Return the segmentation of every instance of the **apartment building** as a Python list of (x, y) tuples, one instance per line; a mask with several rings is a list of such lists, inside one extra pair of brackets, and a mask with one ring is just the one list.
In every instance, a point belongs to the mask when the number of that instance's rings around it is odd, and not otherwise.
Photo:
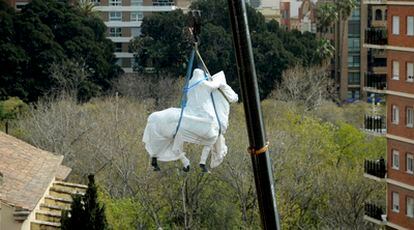
[(16, 10), (20, 10), (22, 7), (30, 2), (30, 0), (6, 0), (6, 4), (7, 2), (10, 6), (15, 7)]
[(281, 27), (287, 29), (285, 30), (290, 30), (291, 28), (291, 23), (290, 21), (291, 17), (290, 10), (291, 4), (290, 0), (281, 0), (280, 5), (280, 19), (279, 23)]
[[(315, 3), (310, 0), (303, 0), (303, 1), (299, 8), (298, 13), (298, 24), (297, 29), (303, 33), (306, 32), (316, 33), (316, 10)], [(291, 20), (293, 26), (293, 20)]]
[[(363, 2), (371, 12), (370, 22), (365, 34), (365, 47), (370, 49), (370, 61), (374, 61), (372, 67), (381, 67), (385, 70), (368, 72), (366, 89), (368, 93), (384, 94), (386, 98), (386, 127), (387, 149), (386, 160), (365, 161), (365, 176), (381, 183), (385, 183), (387, 187), (385, 209), (379, 206), (380, 201), (372, 201), (365, 206), (365, 219), (380, 225), (384, 225), (388, 229), (414, 229), (414, 0), (397, 1), (375, 0), (366, 0)], [(370, 122), (373, 128), (380, 123)]]
[(115, 55), (118, 59), (118, 63), (127, 74), (133, 72), (133, 68), (135, 61), (133, 53), (129, 52), (129, 42), (135, 37), (140, 36), (141, 32), (141, 24), (144, 17), (156, 12), (165, 12), (172, 11), (178, 8), (181, 8), (187, 10), (191, 0), (94, 0), (95, 5), (95, 10), (99, 11), (102, 18), (107, 27), (108, 37), (110, 39), (115, 43)]
[[(115, 55), (118, 59), (118, 63), (127, 74), (133, 72), (133, 67), (135, 63), (135, 60), (132, 53), (128, 49), (130, 40), (140, 35), (141, 33), (141, 24), (144, 17), (156, 12), (167, 12), (172, 11), (178, 8), (187, 11), (192, 0), (88, 0), (95, 5), (94, 10), (98, 11), (105, 24), (107, 27), (108, 38), (112, 40), (115, 44)], [(30, 2), (30, 0), (7, 0), (10, 6), (14, 6), (17, 10), (26, 4)]]
[(246, 4), (247, 3), (261, 13), (262, 13), (265, 18), (266, 21), (275, 20), (279, 21), (280, 19), (280, 8), (279, 10), (280, 4), (280, 0), (246, 0)]
[[(363, 91), (364, 83), (364, 76), (362, 73), (366, 72), (367, 49), (361, 46), (362, 42), (362, 34), (364, 33), (365, 23), (362, 19), (366, 17), (367, 12), (365, 8), (360, 4), (360, 0), (357, 0), (357, 6), (351, 13), (350, 17), (346, 20), (340, 20), (336, 23), (327, 31), (323, 33), (318, 33), (319, 36), (332, 40), (336, 51), (332, 60), (331, 64), (332, 77), (336, 80), (339, 99), (343, 102), (352, 102), (358, 100), (363, 100), (366, 96)], [(332, 0), (319, 0), (316, 4), (316, 8), (320, 7), (323, 4), (332, 2)]]

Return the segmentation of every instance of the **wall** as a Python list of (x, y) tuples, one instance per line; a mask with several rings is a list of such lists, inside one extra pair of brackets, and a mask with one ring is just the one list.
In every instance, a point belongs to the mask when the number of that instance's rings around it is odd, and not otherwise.
[[(388, 192), (387, 197), (388, 195), (387, 214), (387, 220), (390, 222), (409, 229), (414, 229), (414, 218), (407, 217), (406, 212), (406, 200), (407, 196), (413, 197), (414, 199), (414, 192), (389, 184), (388, 185)], [(400, 209), (398, 213), (392, 211), (392, 192), (398, 192), (399, 194), (399, 203)]]
[[(414, 99), (412, 99), (390, 95), (388, 95), (387, 98), (387, 133), (390, 134), (402, 137), (408, 138), (414, 140), (414, 128), (410, 128), (406, 126), (406, 108), (407, 106), (414, 107)], [(394, 125), (391, 121), (392, 117), (392, 105), (396, 105), (399, 109), (399, 123)]]
[[(408, 52), (388, 50), (387, 53), (387, 66), (389, 67), (387, 70), (387, 86), (388, 90), (409, 93), (414, 94), (414, 82), (407, 81), (407, 62), (414, 63), (414, 52)], [(393, 75), (393, 69), (392, 65), (393, 61), (399, 61), (399, 80), (392, 79)], [(412, 42), (414, 43), (414, 39)], [(414, 8), (413, 13), (414, 15)]]
[(20, 230), (22, 225), (20, 222), (15, 221), (13, 215), (14, 207), (7, 205), (1, 202), (0, 203), (0, 229), (3, 230)]
[[(414, 5), (412, 6), (406, 6), (388, 5), (388, 15), (387, 19), (388, 37), (388, 44), (391, 46), (396, 46), (413, 47), (414, 49), (414, 36), (407, 36), (407, 16), (414, 16)], [(399, 35), (393, 35), (392, 32), (392, 16), (399, 16), (400, 18), (400, 26)]]
[[(414, 175), (412, 174), (408, 174), (406, 171), (406, 154), (409, 153), (414, 154), (414, 145), (408, 143), (402, 142), (396, 140), (388, 139), (387, 142), (387, 178), (388, 178), (399, 181), (406, 184), (414, 186)], [(399, 161), (400, 165), (399, 170), (395, 169), (392, 169), (392, 150), (395, 150), (394, 149), (399, 151)]]

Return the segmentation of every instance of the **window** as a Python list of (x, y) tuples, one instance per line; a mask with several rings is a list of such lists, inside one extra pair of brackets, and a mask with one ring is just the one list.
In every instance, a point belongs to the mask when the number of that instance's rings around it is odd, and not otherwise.
[(360, 65), (360, 57), (359, 55), (357, 56), (348, 56), (348, 67), (359, 67)]
[(399, 169), (399, 151), (398, 151), (394, 149), (392, 151), (392, 168), (395, 169)]
[(360, 89), (358, 88), (353, 89), (355, 90), (348, 90), (347, 93), (347, 98), (349, 99), (356, 100), (360, 99)]
[(109, 21), (122, 21), (122, 12), (109, 12)]
[(16, 10), (22, 10), (25, 5), (29, 3), (27, 2), (16, 2), (15, 5)]
[(414, 80), (414, 63), (407, 63), (407, 81), (413, 82)]
[(399, 108), (397, 106), (393, 105), (392, 108), (392, 123), (395, 124), (399, 124)]
[(353, 10), (351, 14), (351, 20), (360, 20), (360, 10), (361, 9), (357, 8)]
[(152, 3), (153, 1), (153, 6), (170, 6), (174, 5), (174, 1), (172, 0), (153, 0)]
[(96, 6), (100, 5), (100, 0), (91, 0), (90, 2), (94, 5)]
[(131, 6), (142, 6), (143, 4), (143, 0), (131, 0)]
[(141, 35), (141, 28), (131, 28), (131, 34), (133, 37), (137, 37)]
[(375, 20), (382, 20), (382, 11), (379, 9), (378, 8), (375, 12)]
[(115, 43), (115, 52), (122, 52), (122, 43)]
[(407, 19), (407, 35), (412, 36), (414, 36), (414, 16), (408, 16)]
[(122, 0), (109, 0), (109, 5), (112, 6), (121, 6), (122, 4)]
[(393, 16), (392, 19), (392, 34), (397, 35), (399, 35), (399, 28), (400, 20), (399, 16)]
[(348, 36), (353, 37), (360, 37), (360, 31), (361, 33), (360, 28), (361, 30), (360, 25), (360, 21), (349, 21), (348, 24)]
[(348, 84), (351, 85), (360, 85), (360, 72), (349, 72), (348, 77)]
[(392, 192), (392, 210), (395, 212), (399, 212), (399, 194), (396, 192)]
[(121, 28), (117, 27), (115, 28), (109, 28), (109, 37), (120, 37), (122, 36), (122, 32)]
[(412, 154), (408, 153), (407, 152), (406, 161), (406, 169), (407, 173), (413, 174), (414, 170), (414, 156)]
[(413, 126), (414, 116), (414, 112), (413, 107), (407, 107), (406, 110), (406, 126), (412, 128)]
[(289, 18), (289, 14), (287, 10), (284, 10), (282, 13), (282, 18), (284, 19), (288, 19)]
[(352, 51), (356, 51), (355, 50), (359, 51), (360, 49), (360, 38), (349, 38), (348, 41), (348, 49)]
[(354, 96), (356, 96), (353, 98), (357, 99), (360, 99), (360, 93), (359, 89), (354, 91), (355, 92)]
[(141, 21), (143, 18), (144, 17), (143, 12), (135, 11), (137, 12), (131, 12), (130, 19), (132, 21)]
[(414, 216), (414, 198), (411, 197), (407, 197), (407, 206), (406, 204), (407, 210), (407, 216), (413, 218)]
[(392, 66), (393, 74), (392, 79), (397, 80), (399, 80), (399, 63), (398, 61), (394, 61), (392, 62)]

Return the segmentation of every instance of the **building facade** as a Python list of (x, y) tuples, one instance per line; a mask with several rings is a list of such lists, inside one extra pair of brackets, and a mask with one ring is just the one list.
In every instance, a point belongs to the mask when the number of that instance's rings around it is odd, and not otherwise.
[(290, 30), (291, 28), (290, 18), (291, 19), (290, 9), (291, 4), (290, 0), (281, 0), (280, 3), (280, 19), (279, 23), (281, 27), (287, 30)]
[(190, 0), (95, 0), (95, 10), (99, 11), (102, 19), (107, 27), (108, 38), (114, 42), (115, 46), (115, 55), (118, 59), (118, 63), (127, 74), (133, 72), (135, 61), (133, 53), (129, 52), (129, 43), (133, 38), (141, 35), (141, 24), (144, 17), (155, 12), (167, 12), (172, 11), (178, 8), (187, 9), (190, 3)]
[(73, 195), (86, 193), (87, 186), (79, 184), (69, 183), (64, 181), (72, 170), (62, 164), (63, 156), (54, 154), (37, 148), (4, 133), (0, 131), (0, 230), (39, 230), (43, 229), (56, 230), (60, 229), (61, 214), (62, 210), (70, 210)]
[(298, 15), (298, 30), (302, 32), (302, 33), (307, 32), (316, 33), (316, 11), (315, 4), (310, 0), (303, 0), (303, 1), (299, 8)]
[(386, 184), (387, 189), (386, 196), (386, 208), (382, 209), (375, 200), (366, 205), (365, 218), (370, 221), (381, 225), (385, 225), (387, 229), (414, 229), (414, 99), (414, 0), (388, 1), (383, 0), (375, 1), (366, 1), (364, 2), (371, 11), (364, 46), (370, 49), (372, 60), (384, 66), (380, 73), (374, 71), (368, 76), (366, 90), (371, 93), (384, 94), (386, 98), (386, 127), (387, 148), (386, 163), (382, 161), (365, 161), (365, 176)]
[(265, 18), (266, 21), (275, 20), (279, 21), (280, 19), (280, 11), (279, 6), (280, 8), (280, 0), (246, 0), (246, 3), (250, 4), (250, 6), (254, 8), (261, 13), (262, 13)]
[[(362, 46), (362, 41), (364, 30), (366, 26), (365, 21), (362, 19), (366, 17), (367, 12), (363, 5), (360, 4), (360, 0), (357, 0), (357, 7), (352, 11), (350, 16), (345, 20), (339, 18), (338, 22), (333, 24), (327, 31), (317, 33), (318, 35), (327, 39), (331, 40), (335, 48), (334, 56), (331, 62), (331, 74), (337, 84), (337, 89), (339, 100), (342, 102), (352, 102), (358, 100), (363, 100), (366, 96), (363, 91), (364, 83), (364, 72), (366, 72), (367, 49)], [(316, 4), (316, 8), (321, 7), (322, 4), (331, 3), (334, 1), (330, 0), (319, 0)]]

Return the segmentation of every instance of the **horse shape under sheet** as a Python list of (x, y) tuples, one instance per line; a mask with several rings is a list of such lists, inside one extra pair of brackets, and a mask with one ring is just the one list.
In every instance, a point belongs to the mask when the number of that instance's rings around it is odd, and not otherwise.
[(213, 168), (218, 166), (223, 160), (227, 152), (227, 148), (223, 134), (227, 131), (230, 108), (229, 102), (238, 102), (238, 96), (231, 87), (227, 85), (224, 73), (222, 71), (214, 75), (209, 79), (203, 70), (199, 69), (195, 69), (192, 78), (189, 82), (187, 89), (188, 102), (183, 111), (181, 121), (177, 130), (176, 130), (180, 119), (181, 109), (177, 108), (172, 108), (152, 113), (148, 118), (147, 125), (144, 132), (143, 139), (146, 149), (151, 157), (155, 157), (161, 161), (172, 161), (177, 160), (186, 155), (183, 149), (184, 142), (208, 146), (212, 146), (210, 167)]

